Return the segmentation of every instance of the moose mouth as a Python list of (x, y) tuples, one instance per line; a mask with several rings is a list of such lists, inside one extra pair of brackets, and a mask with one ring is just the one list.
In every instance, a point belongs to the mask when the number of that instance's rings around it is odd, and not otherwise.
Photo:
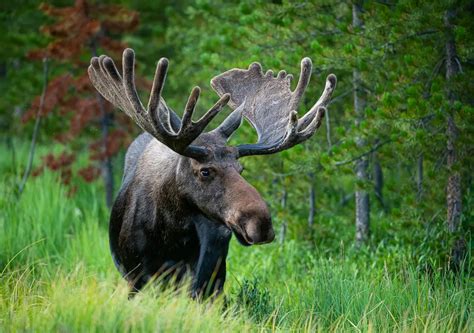
[(249, 241), (248, 238), (248, 237), (244, 230), (241, 228), (235, 225), (230, 225), (230, 228), (233, 232), (235, 236), (241, 245), (245, 246), (249, 246), (253, 245), (253, 242)]

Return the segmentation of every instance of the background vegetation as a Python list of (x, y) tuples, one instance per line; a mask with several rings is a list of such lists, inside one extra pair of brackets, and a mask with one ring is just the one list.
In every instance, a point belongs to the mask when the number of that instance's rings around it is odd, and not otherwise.
[[(51, 1), (46, 4), (28, 0), (1, 4), (0, 98), (0, 331), (108, 331), (136, 329), (146, 331), (472, 331), (472, 249), (474, 137), (473, 78), (474, 60), (474, 6), (468, 1), (306, 1)], [(229, 275), (224, 297), (213, 303), (195, 303), (182, 292), (151, 286), (132, 302), (126, 299), (126, 286), (111, 261), (107, 238), (108, 209), (119, 186), (125, 149), (139, 131), (123, 114), (106, 103), (94, 92), (85, 74), (91, 55), (106, 53), (119, 62), (121, 51), (126, 46), (136, 49), (140, 91), (147, 94), (157, 59), (163, 56), (170, 58), (170, 69), (163, 97), (179, 114), (193, 85), (199, 85), (203, 91), (199, 105), (201, 113), (218, 99), (208, 84), (211, 77), (233, 67), (246, 68), (252, 61), (260, 61), (264, 68), (299, 73), (299, 62), (305, 55), (313, 58), (313, 76), (300, 113), (309, 109), (318, 97), (327, 74), (336, 73), (339, 82), (324, 125), (309, 142), (274, 156), (244, 158), (245, 176), (260, 191), (271, 207), (277, 239), (273, 244), (245, 249), (232, 240), (228, 264)], [(233, 143), (252, 142), (257, 136), (247, 123), (232, 138)]]

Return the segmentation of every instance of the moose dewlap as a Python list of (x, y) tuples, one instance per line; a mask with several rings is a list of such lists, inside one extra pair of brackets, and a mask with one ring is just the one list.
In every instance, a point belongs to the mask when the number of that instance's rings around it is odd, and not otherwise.
[[(270, 154), (287, 149), (310, 138), (319, 127), (336, 84), (336, 76), (329, 74), (323, 94), (309, 112), (299, 119), (296, 111), (310, 79), (312, 67), (309, 57), (302, 60), (299, 80), (293, 92), (290, 87), (292, 76), (281, 70), (275, 77), (272, 71), (263, 72), (260, 64), (254, 63), (247, 69), (232, 69), (212, 79), (210, 83), (220, 98), (199, 121), (193, 121), (192, 116), (200, 94), (199, 86), (193, 89), (188, 99), (181, 119), (165, 102), (161, 96), (168, 68), (168, 59), (162, 58), (158, 62), (148, 106), (144, 107), (135, 89), (134, 70), (135, 55), (132, 49), (126, 49), (123, 54), (123, 69), (121, 75), (110, 57), (103, 56), (92, 58), (88, 71), (92, 83), (102, 96), (129, 116), (145, 132), (136, 138), (127, 151), (122, 185), (112, 209), (109, 230), (111, 250), (116, 266), (129, 284), (132, 294), (140, 290), (152, 277), (165, 278), (173, 276), (178, 283), (186, 273), (192, 276), (191, 294), (194, 298), (222, 291), (226, 276), (226, 258), (232, 232), (241, 244), (246, 246), (271, 242), (275, 236), (268, 207), (257, 191), (241, 176), (242, 168), (238, 159), (244, 156)], [(258, 132), (258, 143), (227, 146), (227, 140), (240, 125), (245, 117)], [(209, 122), (228, 104), (234, 111), (216, 128), (209, 132), (203, 132)]]

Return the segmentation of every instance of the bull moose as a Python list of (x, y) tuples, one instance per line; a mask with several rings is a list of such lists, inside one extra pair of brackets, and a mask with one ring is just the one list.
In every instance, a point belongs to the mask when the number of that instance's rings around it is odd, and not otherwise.
[[(123, 51), (123, 74), (119, 73), (112, 59), (104, 55), (92, 58), (88, 71), (92, 83), (102, 96), (129, 116), (144, 132), (133, 141), (126, 154), (122, 185), (111, 212), (109, 231), (111, 252), (116, 266), (129, 284), (131, 296), (137, 292), (152, 278), (172, 275), (179, 280), (187, 273), (192, 276), (191, 296), (199, 297), (221, 292), (226, 278), (226, 259), (232, 232), (243, 246), (270, 243), (275, 237), (268, 206), (256, 190), (240, 175), (243, 169), (239, 161), (240, 157), (277, 153), (309, 139), (319, 127), (336, 84), (336, 76), (329, 74), (323, 94), (309, 112), (299, 119), (296, 111), (309, 82), (312, 70), (311, 60), (305, 57), (301, 62), (301, 72), (296, 88), (291, 92), (292, 76), (281, 70), (276, 77), (271, 70), (263, 73), (260, 63), (252, 63), (247, 70), (233, 69), (212, 78), (211, 85), (221, 99), (198, 120), (193, 122), (192, 118), (200, 93), (200, 87), (195, 87), (188, 98), (182, 118), (178, 117), (161, 96), (168, 68), (168, 60), (162, 57), (158, 62), (147, 108), (144, 107), (136, 91), (134, 75), (135, 57), (133, 49)], [(258, 143), (227, 146), (226, 141), (240, 125), (243, 118), (247, 119), (258, 133)], [(207, 125), (227, 104), (234, 110), (215, 130), (203, 132)]]

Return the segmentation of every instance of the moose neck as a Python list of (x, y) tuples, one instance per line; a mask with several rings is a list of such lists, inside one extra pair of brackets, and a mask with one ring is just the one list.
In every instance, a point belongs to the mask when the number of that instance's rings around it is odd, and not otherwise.
[(172, 219), (177, 221), (176, 214), (183, 219), (189, 214), (190, 207), (185, 197), (180, 191), (179, 186), (182, 175), (180, 165), (189, 163), (187, 158), (176, 153), (155, 139), (152, 139), (140, 159), (139, 165), (135, 174), (133, 187), (140, 189), (142, 198), (137, 198), (137, 200), (144, 200), (144, 197), (150, 197), (152, 202), (156, 205), (153, 209), (155, 214), (158, 219), (163, 219), (167, 222), (171, 222), (171, 216), (176, 216)]

